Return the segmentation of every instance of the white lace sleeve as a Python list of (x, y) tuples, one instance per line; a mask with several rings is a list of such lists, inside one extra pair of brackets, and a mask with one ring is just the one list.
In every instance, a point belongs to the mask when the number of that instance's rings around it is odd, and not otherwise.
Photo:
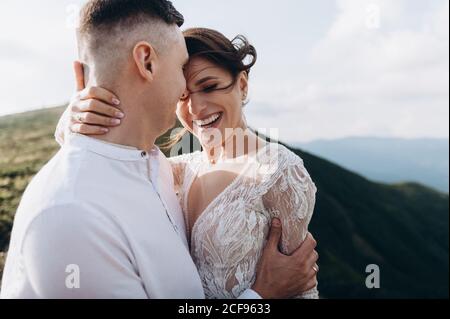
[(56, 141), (61, 147), (64, 143), (66, 134), (69, 132), (69, 119), (70, 113), (69, 108), (67, 108), (62, 115), (58, 122), (54, 135)]
[[(263, 202), (266, 209), (270, 214), (272, 218), (276, 217), (280, 219), (282, 223), (282, 243), (280, 248), (283, 253), (288, 255), (298, 248), (305, 239), (308, 232), (308, 226), (312, 216), (315, 204), (316, 187), (305, 168), (301, 159), (293, 153), (287, 154), (283, 152), (280, 156), (288, 156), (290, 160), (280, 160), (282, 166), (277, 172), (276, 177), (272, 181), (270, 187), (267, 192), (263, 197)], [(315, 288), (297, 297), (308, 299), (318, 298), (318, 290)]]

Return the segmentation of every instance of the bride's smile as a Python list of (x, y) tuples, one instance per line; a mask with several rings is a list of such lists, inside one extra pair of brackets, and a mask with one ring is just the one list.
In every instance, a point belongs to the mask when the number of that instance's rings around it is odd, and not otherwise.
[(185, 92), (178, 103), (177, 112), (178, 117), (185, 128), (195, 135), (200, 141), (204, 147), (208, 149), (215, 148), (225, 144), (225, 141), (231, 138), (235, 129), (246, 129), (246, 125), (242, 109), (243, 104), (247, 95), (248, 87), (248, 71), (239, 71), (239, 69), (233, 70), (238, 75), (236, 76), (223, 66), (219, 66), (204, 57), (193, 57), (185, 68), (185, 76), (187, 80), (187, 88)]

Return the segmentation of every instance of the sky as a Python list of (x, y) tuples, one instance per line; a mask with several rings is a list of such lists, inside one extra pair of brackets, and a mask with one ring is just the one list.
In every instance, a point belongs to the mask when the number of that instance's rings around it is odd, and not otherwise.
[[(367, 136), (413, 138), (449, 138), (449, 0), (281, 0), (277, 1), (257, 0), (208, 1), (204, 0), (173, 0), (174, 5), (185, 16), (186, 22), (183, 28), (198, 26), (216, 29), (231, 38), (239, 34), (247, 36), (258, 52), (258, 60), (250, 75), (250, 102), (245, 109), (247, 121), (253, 128), (278, 129), (278, 137), (285, 142), (304, 142), (319, 139), (333, 139), (354, 136)], [(72, 62), (77, 58), (75, 36), (76, 12), (85, 1), (53, 0), (28, 1), (0, 0), (0, 115), (22, 112), (33, 109), (64, 104), (70, 99), (74, 89)]]

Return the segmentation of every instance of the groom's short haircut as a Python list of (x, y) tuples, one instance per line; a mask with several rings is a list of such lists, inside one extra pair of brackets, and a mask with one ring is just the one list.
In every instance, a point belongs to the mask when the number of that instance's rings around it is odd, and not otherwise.
[(81, 33), (87, 33), (94, 29), (102, 28), (107, 29), (121, 24), (125, 27), (129, 27), (135, 24), (141, 23), (146, 19), (152, 19), (161, 20), (168, 24), (175, 24), (181, 27), (184, 22), (184, 18), (174, 7), (170, 1), (164, 0), (90, 0), (84, 6), (81, 12), (81, 17), (79, 31)]
[(135, 43), (144, 40), (150, 42), (156, 51), (163, 52), (166, 46), (171, 43), (170, 38), (172, 34), (169, 28), (183, 25), (184, 21), (182, 14), (177, 11), (169, 0), (90, 0), (81, 8), (79, 26), (77, 33), (80, 50), (96, 64), (96, 68), (103, 73), (110, 73), (112, 65), (117, 67)]

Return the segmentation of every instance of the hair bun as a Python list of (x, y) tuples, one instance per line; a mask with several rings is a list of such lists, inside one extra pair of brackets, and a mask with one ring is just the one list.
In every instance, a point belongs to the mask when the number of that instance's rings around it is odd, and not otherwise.
[[(238, 35), (231, 41), (237, 52), (238, 57), (242, 65), (242, 70), (240, 71), (245, 71), (249, 73), (251, 68), (255, 65), (257, 58), (257, 53), (255, 47), (251, 45), (247, 38), (243, 35)], [(246, 64), (246, 60), (248, 61)]]

